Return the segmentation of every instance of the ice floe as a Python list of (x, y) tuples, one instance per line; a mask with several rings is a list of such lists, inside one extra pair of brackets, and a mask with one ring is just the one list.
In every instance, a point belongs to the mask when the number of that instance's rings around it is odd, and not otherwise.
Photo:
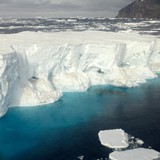
[(121, 151), (115, 151), (111, 153), (110, 152), (109, 158), (112, 160), (158, 160), (160, 159), (159, 154), (160, 156), (160, 152), (156, 151), (152, 149), (140, 148), (136, 148), (136, 149)]
[(112, 130), (107, 130), (101, 131), (98, 133), (99, 139), (102, 145), (103, 145), (110, 148), (127, 148), (129, 146), (128, 139), (128, 134), (126, 133), (121, 129), (116, 129)]

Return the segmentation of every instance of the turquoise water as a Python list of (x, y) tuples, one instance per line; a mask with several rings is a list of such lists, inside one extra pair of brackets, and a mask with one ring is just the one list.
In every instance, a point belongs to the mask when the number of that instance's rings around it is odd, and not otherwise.
[(146, 84), (142, 84), (140, 87), (130, 88), (119, 88), (111, 86), (95, 86), (91, 88), (86, 92), (78, 93), (65, 93), (63, 97), (56, 103), (43, 106), (27, 108), (10, 108), (7, 114), (0, 119), (0, 160), (76, 160), (78, 156), (84, 155), (84, 160), (93, 160), (107, 157), (111, 150), (101, 145), (98, 139), (98, 133), (100, 130), (109, 129), (121, 128), (132, 135), (141, 138), (145, 143), (145, 147), (150, 146), (160, 152), (160, 126), (159, 128), (160, 120), (160, 78), (148, 81)]

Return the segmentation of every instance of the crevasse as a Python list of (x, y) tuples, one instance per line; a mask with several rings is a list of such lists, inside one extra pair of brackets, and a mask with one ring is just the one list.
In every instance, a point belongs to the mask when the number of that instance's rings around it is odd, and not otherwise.
[[(73, 92), (78, 91), (85, 91), (92, 85), (108, 84), (118, 86), (133, 87), (145, 82), (149, 78), (154, 78), (158, 75), (154, 74), (160, 70), (160, 43), (159, 39), (152, 38), (146, 39), (145, 37), (140, 39), (130, 39), (130, 38), (123, 40), (123, 35), (119, 35), (120, 40), (116, 40), (113, 35), (109, 34), (108, 37), (113, 39), (109, 40), (104, 39), (97, 42), (94, 37), (93, 39), (85, 41), (86, 36), (73, 35), (74, 37), (81, 38), (82, 41), (75, 41), (65, 40), (60, 41), (60, 37), (58, 43), (54, 41), (51, 36), (48, 43), (46, 43), (46, 36), (41, 42), (45, 41), (45, 44), (35, 43), (33, 38), (27, 42), (22, 44), (23, 40), (18, 43), (15, 41), (11, 41), (8, 48), (0, 54), (0, 116), (3, 116), (7, 111), (8, 107), (15, 106), (29, 106), (52, 103), (60, 98), (65, 91)], [(73, 37), (68, 36), (68, 39)]]

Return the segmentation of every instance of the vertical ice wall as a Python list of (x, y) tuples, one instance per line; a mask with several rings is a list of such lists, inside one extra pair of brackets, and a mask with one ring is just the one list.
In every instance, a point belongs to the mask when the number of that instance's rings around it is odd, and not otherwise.
[(16, 83), (18, 76), (18, 62), (17, 55), (14, 53), (11, 53), (7, 54), (0, 54), (0, 92), (0, 117), (4, 115), (6, 112), (9, 106), (11, 106), (13, 101), (13, 93), (14, 87)]
[[(45, 51), (43, 47), (38, 47), (37, 45), (33, 45), (31, 46), (22, 46), (16, 47), (18, 46), (12, 46), (12, 47), (16, 53), (17, 53), (19, 62), (18, 65), (19, 80), (17, 88), (18, 95), (20, 96), (19, 101), (18, 98), (15, 102), (16, 105), (29, 106), (37, 105), (42, 104), (51, 103), (57, 100), (61, 95), (61, 91), (55, 89), (51, 81), (50, 80), (50, 75), (52, 74), (53, 68), (55, 64), (52, 60), (53, 58), (48, 55), (53, 52), (50, 47), (45, 47), (46, 49)], [(52, 49), (55, 49), (54, 46)]]
[(4, 114), (10, 106), (30, 106), (51, 103), (59, 99), (64, 91), (85, 91), (92, 85), (108, 84), (118, 86), (132, 87), (145, 82), (147, 78), (152, 78), (156, 77), (155, 72), (160, 71), (160, 43), (159, 39), (155, 40), (146, 41), (142, 39), (140, 40), (132, 40), (130, 36), (128, 40), (122, 40), (112, 41), (103, 39), (99, 42), (89, 41), (91, 42), (75, 42), (65, 43), (67, 42), (52, 43), (48, 44), (48, 34), (46, 38), (47, 44), (39, 44), (35, 42), (32, 45), (32, 41), (27, 44), (15, 43), (7, 49), (6, 48), (6, 53), (0, 54), (0, 117)]

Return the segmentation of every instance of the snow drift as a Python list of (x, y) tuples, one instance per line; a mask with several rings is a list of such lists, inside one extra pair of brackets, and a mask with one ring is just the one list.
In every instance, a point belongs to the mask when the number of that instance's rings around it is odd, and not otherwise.
[(1, 35), (0, 38), (0, 110), (0, 116), (4, 116), (9, 106), (30, 106), (51, 103), (59, 99), (64, 91), (85, 91), (92, 85), (107, 84), (119, 86), (133, 87), (145, 82), (149, 78), (156, 78), (156, 72), (160, 71), (160, 40), (150, 36), (142, 36), (134, 34), (98, 32), (91, 32), (60, 32), (58, 33), (24, 32), (16, 34)]

